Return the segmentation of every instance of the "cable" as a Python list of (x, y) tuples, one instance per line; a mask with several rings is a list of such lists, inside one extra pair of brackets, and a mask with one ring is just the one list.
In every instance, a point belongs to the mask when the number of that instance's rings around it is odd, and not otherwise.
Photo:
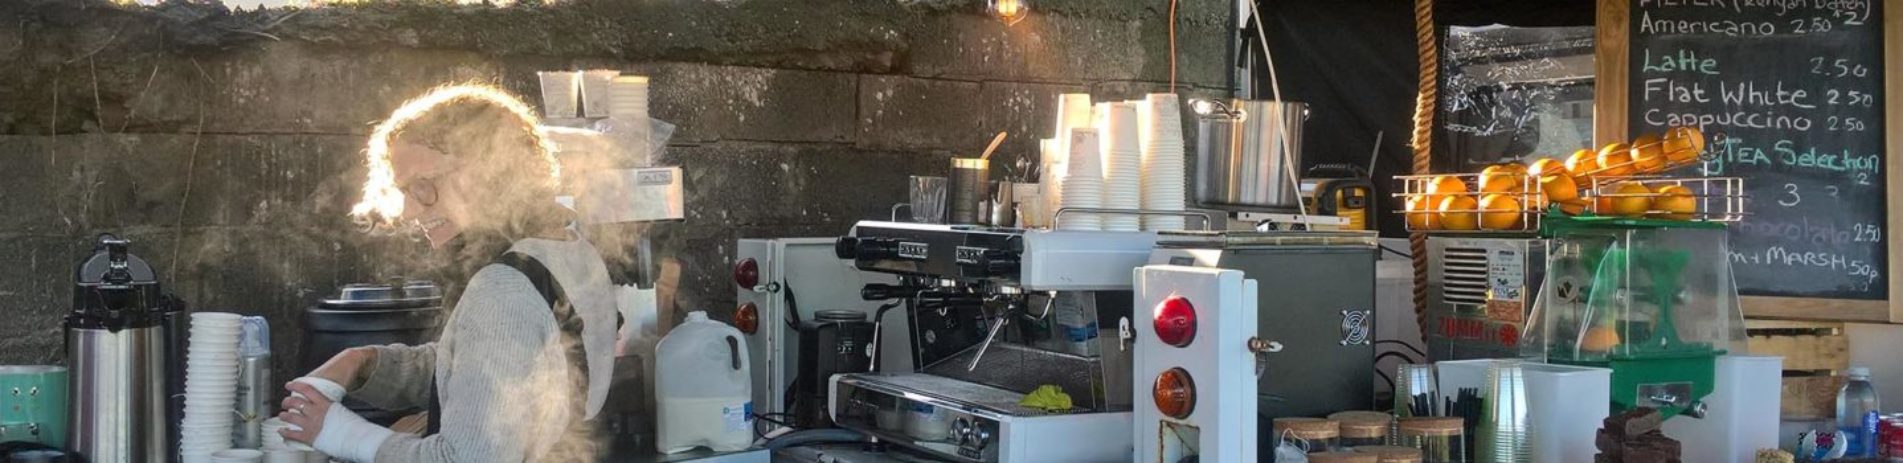
[(1405, 347), (1424, 358), (1427, 356), (1427, 353), (1415, 346), (1399, 340), (1379, 340), (1375, 342), (1376, 345), (1389, 344), (1397, 344)]
[(1394, 254), (1401, 257), (1411, 257), (1410, 254), (1388, 247), (1384, 245), (1380, 245), (1380, 249)]
[(1381, 360), (1392, 356), (1400, 358), (1406, 363), (1409, 364), (1423, 363), (1422, 361), (1418, 361), (1410, 357), (1405, 353), (1400, 351), (1388, 351), (1380, 354), (1376, 355), (1374, 361), (1378, 364)]
[(765, 446), (769, 450), (777, 450), (789, 447), (816, 444), (839, 442), (861, 442), (865, 440), (865, 436), (858, 432), (840, 428), (827, 428), (796, 431), (773, 439), (768, 441)]
[(1176, 34), (1175, 27), (1177, 19), (1176, 12), (1178, 0), (1171, 0), (1169, 6), (1168, 21), (1170, 72), (1169, 91), (1173, 92), (1177, 91), (1177, 57)]
[[(1260, 20), (1262, 15), (1255, 0), (1247, 0), (1252, 12), (1252, 18), (1255, 23), (1269, 73), (1272, 95), (1277, 103), (1283, 102), (1282, 95), (1279, 88), (1279, 82), (1266, 36), (1266, 31)], [(1295, 171), (1295, 167), (1289, 158), (1293, 153), (1288, 134), (1285, 130), (1287, 126), (1281, 119), (1284, 115), (1282, 111), (1275, 111), (1271, 122), (1282, 135), (1277, 138), (1282, 149), (1281, 154), (1284, 158), (1283, 167), (1291, 185), (1300, 185), (1300, 180)], [(1304, 216), (1309, 215), (1308, 205), (1301, 201), (1296, 201), (1299, 213)]]

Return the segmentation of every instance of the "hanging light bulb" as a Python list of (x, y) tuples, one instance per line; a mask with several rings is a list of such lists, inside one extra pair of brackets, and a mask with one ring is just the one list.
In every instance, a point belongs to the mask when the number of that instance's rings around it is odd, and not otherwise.
[(1007, 25), (1014, 25), (1028, 16), (1029, 9), (1028, 0), (987, 0), (987, 12)]

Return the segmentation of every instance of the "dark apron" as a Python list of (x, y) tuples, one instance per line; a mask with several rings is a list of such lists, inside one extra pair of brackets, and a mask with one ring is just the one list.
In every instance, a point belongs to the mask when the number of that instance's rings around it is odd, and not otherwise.
[[(578, 389), (571, 406), (577, 424), (584, 422), (589, 376), (585, 347), (582, 341), (583, 322), (564, 293), (561, 287), (545, 266), (531, 256), (517, 252), (510, 252), (500, 256), (494, 264), (504, 265), (517, 270), (525, 275), (548, 304), (557, 323), (568, 362), (574, 371), (579, 373)], [(443, 415), (440, 398), (442, 391), (441, 383), (431, 387), (428, 404), (428, 420), (424, 437), (439, 434)]]

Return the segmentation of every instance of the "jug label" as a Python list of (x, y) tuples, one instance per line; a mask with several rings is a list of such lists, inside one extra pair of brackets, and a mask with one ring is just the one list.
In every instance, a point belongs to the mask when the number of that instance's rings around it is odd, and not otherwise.
[(722, 408), (726, 432), (744, 431), (751, 429), (752, 404), (750, 401), (737, 405), (731, 405)]

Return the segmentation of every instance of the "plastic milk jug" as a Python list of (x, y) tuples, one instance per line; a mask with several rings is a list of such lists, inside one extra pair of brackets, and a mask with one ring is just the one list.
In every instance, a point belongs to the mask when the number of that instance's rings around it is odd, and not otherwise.
[(656, 347), (657, 448), (663, 453), (679, 453), (703, 446), (719, 451), (741, 450), (750, 446), (753, 434), (750, 369), (745, 340), (741, 332), (727, 324), (709, 319), (704, 312), (696, 311), (688, 314), (686, 321), (667, 334)]

